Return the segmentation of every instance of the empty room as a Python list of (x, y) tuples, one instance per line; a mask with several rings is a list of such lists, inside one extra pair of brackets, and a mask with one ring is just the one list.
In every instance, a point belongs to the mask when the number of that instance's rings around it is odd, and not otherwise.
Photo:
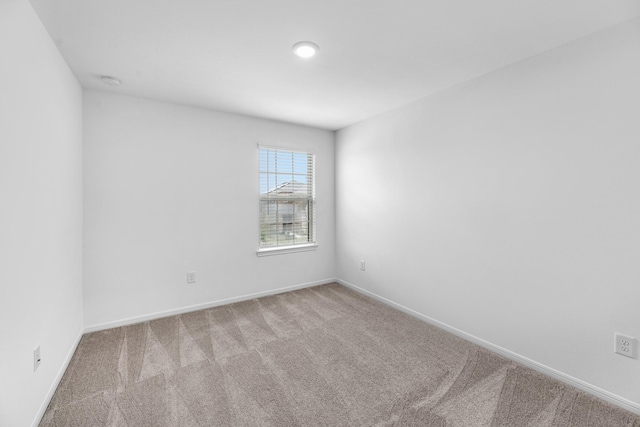
[(448, 1), (440, 0), (178, 1), (0, 0), (0, 427), (282, 426), (574, 427), (640, 427), (640, 3), (636, 0)]

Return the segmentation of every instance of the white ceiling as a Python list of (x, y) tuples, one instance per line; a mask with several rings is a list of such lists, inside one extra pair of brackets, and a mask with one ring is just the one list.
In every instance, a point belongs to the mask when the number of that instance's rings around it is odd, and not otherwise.
[[(253, 0), (30, 0), (33, 6), (83, 87), (126, 94), (330, 129), (338, 129), (596, 31), (640, 15), (640, 0), (630, 0)], [(308, 61), (292, 55), (291, 46), (300, 40), (311, 40), (320, 46), (320, 53)], [(100, 82), (99, 75), (114, 75), (122, 81), (121, 87), (113, 89)]]

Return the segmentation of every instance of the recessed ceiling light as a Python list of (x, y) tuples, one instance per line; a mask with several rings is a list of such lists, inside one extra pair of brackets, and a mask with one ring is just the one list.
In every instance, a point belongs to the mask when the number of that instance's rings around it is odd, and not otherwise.
[(295, 43), (292, 48), (294, 53), (298, 56), (304, 58), (309, 58), (315, 55), (319, 48), (317, 44), (307, 41), (300, 41), (302, 42)]
[(120, 80), (114, 77), (110, 76), (101, 76), (100, 78), (103, 83), (110, 86), (120, 86), (121, 82)]

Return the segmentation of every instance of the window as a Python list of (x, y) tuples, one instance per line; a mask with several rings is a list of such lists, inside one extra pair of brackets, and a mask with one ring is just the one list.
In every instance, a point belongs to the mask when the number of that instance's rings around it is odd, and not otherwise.
[(315, 209), (314, 168), (315, 158), (314, 154), (283, 149), (259, 146), (260, 233), (259, 238), (259, 252), (274, 252), (278, 250), (308, 248), (315, 245)]

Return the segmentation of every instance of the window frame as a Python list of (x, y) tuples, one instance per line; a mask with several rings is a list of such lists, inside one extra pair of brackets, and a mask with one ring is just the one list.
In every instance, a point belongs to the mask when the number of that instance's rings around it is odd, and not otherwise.
[[(266, 145), (259, 143), (257, 152), (258, 162), (258, 194), (257, 198), (258, 216), (258, 226), (257, 247), (256, 254), (259, 256), (264, 256), (284, 254), (317, 250), (318, 245), (317, 240), (317, 234), (316, 193), (315, 189), (316, 185), (316, 155), (315, 150), (308, 148), (294, 148), (283, 146)], [(312, 166), (311, 185), (311, 195), (307, 198), (302, 198), (299, 200), (306, 200), (311, 203), (311, 207), (308, 212), (307, 220), (309, 224), (309, 228), (313, 238), (313, 241), (306, 243), (265, 247), (261, 247), (262, 211), (262, 205), (264, 201), (270, 199), (264, 199), (260, 190), (260, 185), (261, 173), (260, 154), (262, 149), (273, 151), (304, 154), (311, 157)]]

